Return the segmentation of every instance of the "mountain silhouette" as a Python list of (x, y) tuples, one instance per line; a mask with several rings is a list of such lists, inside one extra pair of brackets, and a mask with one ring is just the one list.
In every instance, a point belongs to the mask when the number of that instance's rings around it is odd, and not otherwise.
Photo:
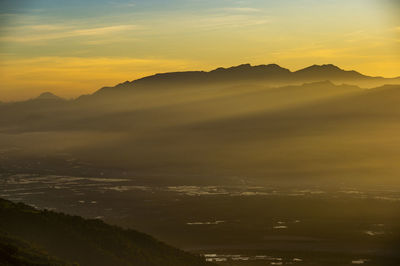
[(226, 68), (221, 67), (208, 72), (204, 71), (171, 72), (152, 75), (132, 81), (128, 81), (119, 84), (114, 87), (105, 87), (95, 92), (95, 95), (107, 94), (111, 91), (116, 92), (128, 92), (132, 89), (147, 89), (189, 87), (199, 87), (215, 85), (219, 86), (224, 85), (228, 86), (250, 84), (261, 84), (271, 86), (300, 85), (304, 83), (317, 82), (328, 80), (332, 82), (341, 84), (343, 83), (371, 87), (381, 86), (385, 84), (400, 84), (400, 78), (387, 78), (367, 76), (353, 70), (348, 71), (331, 64), (319, 65), (315, 65), (293, 72), (276, 64), (262, 65), (253, 66), (249, 64), (242, 64), (242, 65)]
[(336, 66), (331, 64), (326, 65), (314, 65), (294, 72), (294, 76), (299, 79), (303, 79), (306, 80), (311, 79), (332, 80), (336, 80), (340, 79), (344, 80), (369, 79), (373, 77), (365, 76), (355, 71), (347, 71), (340, 68)]
[(34, 100), (62, 100), (62, 98), (50, 92), (45, 92), (41, 93), (38, 97), (34, 98)]

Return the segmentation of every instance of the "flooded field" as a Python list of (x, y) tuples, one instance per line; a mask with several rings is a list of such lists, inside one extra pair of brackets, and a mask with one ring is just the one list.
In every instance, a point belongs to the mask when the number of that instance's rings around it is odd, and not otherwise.
[(20, 174), (2, 175), (0, 186), (0, 197), (29, 204), (38, 208), (44, 208), (83, 216), (88, 218), (101, 219), (107, 222), (140, 230), (181, 248), (203, 255), (205, 260), (227, 265), (398, 265), (400, 230), (400, 192), (385, 188), (365, 190), (343, 186), (336, 189), (320, 187), (263, 186), (247, 184), (230, 186), (213, 185), (173, 184), (154, 185), (147, 179), (133, 178), (81, 177), (50, 175)]

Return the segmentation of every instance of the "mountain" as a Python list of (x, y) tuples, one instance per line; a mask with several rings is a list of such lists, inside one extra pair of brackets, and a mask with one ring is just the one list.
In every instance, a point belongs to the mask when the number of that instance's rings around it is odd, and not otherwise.
[(36, 100), (61, 100), (62, 98), (57, 96), (54, 94), (50, 92), (45, 92), (39, 95), (39, 96), (34, 99)]
[[(0, 257), (0, 265), (65, 265), (52, 257), (52, 255), (67, 262), (77, 263), (81, 265), (104, 265), (167, 266), (191, 265), (196, 266), (213, 264), (207, 263), (201, 257), (184, 252), (169, 246), (145, 234), (132, 230), (124, 229), (106, 224), (99, 220), (87, 220), (77, 216), (72, 216), (45, 210), (41, 211), (21, 203), (14, 203), (0, 198), (0, 231), (7, 232), (7, 236), (0, 236), (0, 254), (5, 255)], [(16, 262), (21, 264), (7, 264), (7, 260)]]
[(115, 93), (120, 92), (126, 92), (132, 89), (143, 89), (150, 88), (155, 89), (159, 88), (196, 87), (223, 85), (228, 86), (248, 84), (261, 84), (269, 86), (300, 85), (306, 82), (318, 82), (328, 80), (335, 83), (344, 83), (369, 87), (381, 86), (385, 84), (400, 84), (400, 78), (388, 79), (380, 77), (372, 77), (361, 74), (355, 71), (347, 71), (331, 64), (321, 65), (314, 65), (294, 72), (275, 64), (252, 66), (248, 64), (241, 65), (228, 68), (219, 68), (208, 72), (202, 71), (176, 72), (158, 74), (131, 81), (127, 81), (114, 87), (105, 87), (96, 92), (94, 95), (108, 94), (111, 90)]
[(371, 79), (372, 77), (365, 76), (355, 71), (347, 71), (340, 68), (336, 66), (331, 64), (325, 65), (314, 65), (297, 71), (293, 73), (296, 79), (303, 80), (314, 80), (318, 79), (323, 80), (328, 80), (337, 81), (335, 80), (344, 81), (352, 81), (352, 80), (356, 81), (360, 79)]

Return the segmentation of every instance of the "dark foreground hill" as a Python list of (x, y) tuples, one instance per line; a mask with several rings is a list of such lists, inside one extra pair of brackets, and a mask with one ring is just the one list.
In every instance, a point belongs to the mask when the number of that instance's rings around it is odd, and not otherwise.
[(7, 236), (7, 234), (0, 234), (0, 265), (33, 265), (37, 266), (42, 265), (63, 266), (68, 264), (50, 256), (45, 252), (37, 248), (26, 242)]
[[(46, 210), (41, 211), (21, 203), (16, 204), (6, 200), (0, 199), (0, 231), (7, 232), (7, 236), (0, 236), (0, 265), (67, 265), (71, 263), (77, 263), (81, 265), (119, 265), (152, 266), (158, 265), (167, 266), (191, 265), (196, 266), (212, 264), (204, 262), (202, 258), (179, 250), (160, 242), (148, 235), (132, 230), (128, 230), (106, 224), (99, 220), (87, 220), (77, 216), (71, 216)], [(53, 256), (67, 262), (65, 263), (53, 258)]]

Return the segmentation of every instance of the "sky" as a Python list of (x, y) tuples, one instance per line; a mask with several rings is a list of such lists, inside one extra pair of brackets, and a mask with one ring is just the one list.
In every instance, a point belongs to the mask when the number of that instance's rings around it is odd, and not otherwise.
[(344, 69), (356, 70), (366, 75), (392, 77), (400, 77), (400, 1), (395, 0), (200, 0), (17, 0), (0, 0), (0, 101), (12, 101), (32, 98), (45, 91), (50, 91), (58, 95), (69, 98), (91, 93), (104, 86), (112, 86), (122, 82), (161, 72), (193, 70), (211, 70), (218, 67), (226, 67), (247, 63), (254, 65), (276, 63), (291, 70), (296, 70), (315, 64), (334, 64)]

